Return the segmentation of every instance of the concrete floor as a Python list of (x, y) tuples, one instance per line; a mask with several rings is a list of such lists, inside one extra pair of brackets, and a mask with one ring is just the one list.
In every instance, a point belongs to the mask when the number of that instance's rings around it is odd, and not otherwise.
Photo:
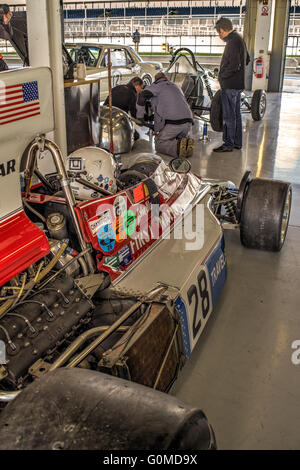
[[(293, 351), (292, 342), (300, 339), (300, 164), (300, 94), (268, 94), (268, 104), (265, 118), (260, 122), (254, 122), (249, 114), (243, 115), (244, 149), (222, 154), (213, 153), (212, 149), (221, 143), (221, 134), (209, 131), (209, 141), (203, 142), (197, 140), (195, 155), (190, 160), (194, 171), (203, 176), (232, 180), (237, 186), (246, 170), (251, 170), (254, 176), (280, 179), (293, 182), (293, 203), (290, 224), (285, 245), (279, 253), (262, 252), (242, 247), (239, 240), (239, 232), (226, 231), (225, 235), (228, 264), (228, 279), (217, 305), (190, 359), (181, 372), (170, 393), (187, 403), (203, 409), (215, 431), (219, 449), (300, 449), (300, 365), (293, 365), (291, 358)], [(149, 141), (145, 146), (141, 140), (135, 149), (151, 150)], [(194, 138), (199, 138), (197, 126), (194, 127)]]
[(214, 428), (219, 449), (300, 449), (300, 366), (293, 365), (291, 360), (292, 350), (291, 345), (294, 340), (300, 339), (300, 213), (299, 209), (300, 197), (300, 94), (268, 94), (268, 109), (263, 122), (253, 122), (250, 115), (244, 115), (244, 150), (223, 154), (215, 154), (211, 151), (221, 140), (221, 135), (211, 132), (211, 142), (198, 144), (196, 155), (192, 160), (193, 169), (202, 175), (217, 178), (227, 178), (238, 184), (245, 170), (251, 170), (254, 176), (280, 179), (293, 182), (293, 203), (290, 224), (285, 245), (280, 253), (271, 253), (245, 249), (240, 244), (238, 232), (225, 231), (228, 265), (228, 280), (214, 312), (197, 346), (170, 393), (186, 402), (202, 408)]

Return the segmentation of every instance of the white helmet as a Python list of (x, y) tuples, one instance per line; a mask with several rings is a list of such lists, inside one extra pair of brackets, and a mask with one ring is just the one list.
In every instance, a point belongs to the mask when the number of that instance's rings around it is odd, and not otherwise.
[(90, 188), (75, 181), (75, 178), (79, 178), (84, 179), (100, 188), (108, 190), (114, 193), (117, 191), (116, 179), (115, 178), (116, 164), (111, 154), (106, 150), (95, 147), (85, 147), (77, 150), (68, 156), (67, 161), (67, 169), (73, 176), (71, 176), (71, 188), (76, 198), (86, 200), (99, 197), (99, 193)]

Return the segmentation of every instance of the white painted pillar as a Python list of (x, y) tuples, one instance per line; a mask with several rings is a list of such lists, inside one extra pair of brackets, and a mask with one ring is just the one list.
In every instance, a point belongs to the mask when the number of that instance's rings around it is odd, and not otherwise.
[(50, 67), (52, 71), (53, 81), (54, 110), (55, 124), (54, 139), (56, 143), (60, 148), (64, 157), (66, 157), (67, 153), (66, 124), (65, 116), (64, 83), (62, 57), (62, 40), (61, 31), (60, 0), (27, 0), (27, 23), (29, 50), (30, 65), (33, 67), (44, 66)]
[(274, 23), (274, 18), (273, 11), (276, 0), (257, 0), (258, 2), (257, 16), (256, 21), (254, 53), (253, 68), (255, 71), (255, 60), (261, 56), (263, 63), (263, 75), (260, 79), (253, 75), (252, 88), (253, 91), (257, 89), (268, 89), (269, 67), (270, 61), (269, 48), (271, 43), (270, 38), (272, 39)]

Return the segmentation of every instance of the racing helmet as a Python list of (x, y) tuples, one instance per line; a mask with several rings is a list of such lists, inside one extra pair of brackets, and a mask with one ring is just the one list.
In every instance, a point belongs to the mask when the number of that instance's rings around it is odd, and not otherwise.
[(110, 191), (114, 194), (117, 190), (117, 187), (115, 175), (116, 168), (116, 164), (111, 154), (106, 150), (95, 147), (85, 147), (75, 151), (68, 156), (67, 161), (67, 170), (71, 179), (71, 187), (75, 197), (82, 200), (87, 200), (100, 197), (101, 194), (88, 187), (75, 181), (76, 178), (81, 178), (99, 187)]

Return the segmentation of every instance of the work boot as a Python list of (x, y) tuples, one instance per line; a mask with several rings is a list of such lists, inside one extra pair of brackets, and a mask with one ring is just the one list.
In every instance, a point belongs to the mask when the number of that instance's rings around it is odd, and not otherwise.
[(187, 141), (186, 153), (186, 157), (188, 157), (188, 158), (193, 156), (193, 153), (195, 144), (194, 139), (190, 138)]
[(187, 145), (187, 139), (185, 138), (180, 138), (182, 139), (178, 139), (178, 152), (177, 152), (179, 157), (181, 158), (185, 158), (186, 157)]

